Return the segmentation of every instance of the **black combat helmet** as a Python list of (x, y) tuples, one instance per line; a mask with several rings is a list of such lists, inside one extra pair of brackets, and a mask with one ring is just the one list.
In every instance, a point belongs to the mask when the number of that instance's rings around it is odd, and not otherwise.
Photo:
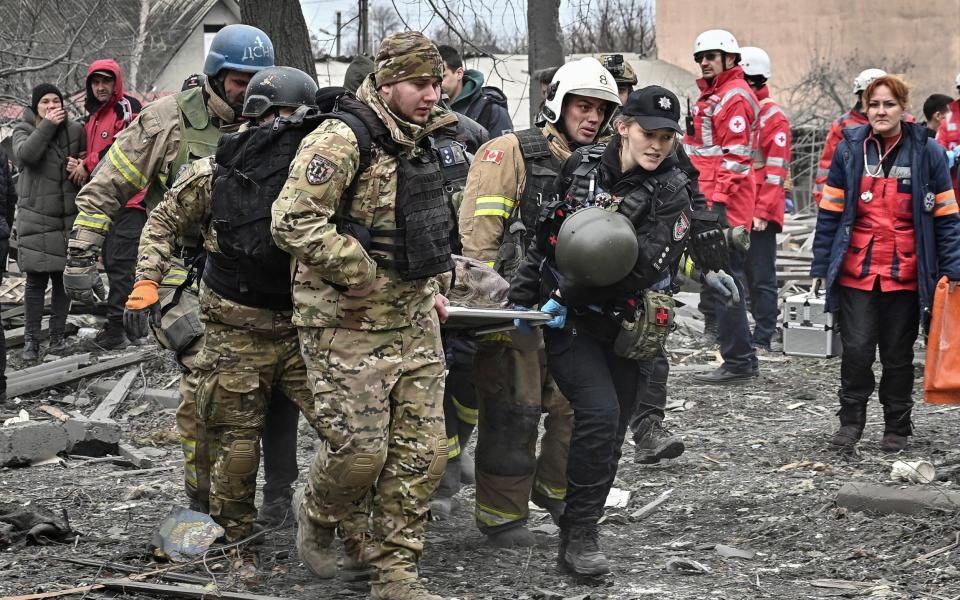
[(242, 113), (243, 117), (259, 118), (272, 109), (283, 107), (297, 108), (301, 106), (308, 106), (317, 109), (316, 97), (318, 86), (308, 74), (296, 68), (281, 66), (266, 68), (256, 73), (251, 79), (247, 88)]

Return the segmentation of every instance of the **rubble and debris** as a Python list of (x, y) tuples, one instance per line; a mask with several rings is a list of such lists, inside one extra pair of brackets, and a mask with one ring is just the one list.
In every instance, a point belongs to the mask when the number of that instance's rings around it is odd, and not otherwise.
[(76, 537), (78, 533), (72, 530), (64, 512), (62, 516), (58, 516), (47, 508), (33, 504), (25, 505), (14, 502), (0, 502), (0, 549), (22, 546), (27, 544), (44, 545), (56, 542), (62, 542)]
[(683, 558), (671, 558), (666, 561), (665, 568), (670, 573), (688, 575), (698, 575), (711, 573), (712, 571), (709, 567), (695, 560)]
[(126, 372), (116, 384), (106, 397), (97, 407), (89, 417), (93, 420), (99, 420), (110, 419), (115, 409), (126, 397), (135, 378), (140, 372), (138, 368), (133, 368)]
[(898, 460), (894, 462), (891, 468), (891, 479), (897, 481), (905, 481), (915, 483), (928, 484), (936, 480), (936, 471), (934, 465), (925, 460), (907, 461)]
[(51, 373), (40, 378), (27, 381), (14, 380), (13, 382), (8, 382), (7, 393), (8, 397), (31, 393), (60, 384), (81, 379), (133, 364), (153, 359), (157, 356), (156, 351), (136, 351), (121, 356), (72, 371)]
[(953, 514), (960, 510), (960, 493), (941, 488), (930, 486), (919, 488), (900, 488), (860, 482), (849, 482), (844, 484), (838, 492), (836, 502), (837, 506), (856, 511), (863, 511), (884, 514), (892, 513), (915, 514), (931, 511), (945, 511)]

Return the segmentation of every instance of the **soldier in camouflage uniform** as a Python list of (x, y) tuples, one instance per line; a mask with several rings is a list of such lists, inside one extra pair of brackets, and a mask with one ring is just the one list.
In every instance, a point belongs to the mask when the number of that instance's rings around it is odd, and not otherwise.
[[(120, 133), (76, 199), (78, 211), (68, 246), (69, 257), (64, 276), (65, 288), (75, 301), (95, 303), (95, 294), (103, 290), (97, 269), (97, 260), (113, 219), (127, 199), (146, 189), (145, 205), (149, 211), (157, 205), (181, 169), (198, 157), (213, 155), (221, 134), (238, 129), (245, 88), (252, 74), (273, 64), (273, 46), (268, 36), (261, 30), (245, 25), (231, 25), (220, 30), (214, 38), (204, 66), (206, 76), (202, 88), (193, 88), (160, 99), (146, 106), (129, 127)], [(185, 487), (193, 509), (206, 511), (209, 482), (208, 452), (196, 422), (195, 392), (197, 383), (192, 367), (199, 345), (195, 344), (177, 357), (185, 371), (180, 383), (181, 402), (175, 417), (185, 459)], [(292, 410), (293, 419), (287, 418), (279, 429), (289, 439), (290, 422), (296, 428), (296, 410)], [(181, 266), (172, 266), (171, 274), (178, 271), (181, 279), (185, 274)], [(285, 468), (283, 479), (289, 479), (291, 469)], [(294, 447), (292, 477), (296, 478)], [(290, 488), (288, 481), (281, 487)]]
[[(200, 159), (187, 166), (172, 189), (151, 212), (141, 236), (135, 283), (124, 317), (125, 327), (137, 335), (146, 333), (149, 318), (159, 312), (158, 286), (169, 270), (178, 239), (200, 228), (207, 256), (198, 304), (206, 332), (190, 372), (197, 382), (196, 412), (210, 450), (211, 464), (209, 513), (225, 530), (226, 541), (235, 541), (251, 535), (256, 514), (254, 500), (262, 431), (271, 405), (271, 389), (277, 389), (300, 406), (307, 406), (310, 393), (295, 328), (291, 322), (292, 306), (289, 290), (289, 256), (281, 252), (256, 254), (237, 242), (238, 235), (269, 240), (269, 205), (285, 179), (284, 159), (288, 164), (307, 128), (290, 116), (299, 104), (298, 116), (306, 114), (307, 103), (315, 106), (316, 85), (306, 73), (287, 67), (271, 67), (253, 75), (242, 114), (256, 124), (221, 138), (216, 156)], [(273, 162), (257, 157), (253, 168), (242, 159), (254, 150), (268, 150)], [(235, 180), (255, 181), (257, 186), (236, 186)], [(261, 220), (250, 220), (260, 202)], [(257, 271), (268, 271), (272, 276), (262, 278)]]
[(444, 470), (447, 452), (442, 409), (444, 368), (438, 320), (446, 318), (445, 273), (451, 269), (449, 235), (452, 219), (439, 177), (440, 163), (431, 147), (432, 138), (457, 122), (455, 114), (436, 106), (443, 65), (436, 47), (419, 32), (404, 32), (385, 39), (376, 57), (377, 70), (365, 79), (356, 94), (374, 118), (366, 123), (374, 144), (363, 168), (362, 142), (353, 129), (340, 119), (329, 119), (304, 139), (283, 190), (273, 206), (273, 236), (278, 246), (294, 256), (294, 314), (315, 405), (310, 420), (320, 435), (320, 445), (297, 511), (299, 555), (311, 572), (328, 572), (335, 559), (331, 546), (336, 525), (349, 517), (372, 488), (372, 535), (368, 557), (375, 571), (371, 598), (383, 600), (441, 600), (418, 583), (417, 563), (422, 550), (429, 503)]

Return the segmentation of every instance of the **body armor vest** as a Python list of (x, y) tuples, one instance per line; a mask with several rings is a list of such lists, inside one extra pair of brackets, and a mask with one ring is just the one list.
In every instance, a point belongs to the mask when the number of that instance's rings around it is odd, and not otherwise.
[(504, 232), (494, 267), (508, 282), (515, 273), (523, 259), (529, 244), (535, 237), (541, 206), (549, 201), (556, 193), (556, 178), (562, 165), (550, 150), (549, 142), (538, 127), (514, 132), (518, 140), (525, 167), (525, 184), (513, 212), (505, 223)]
[(292, 117), (277, 119), (272, 126), (262, 126), (223, 136), (216, 153), (217, 167), (211, 197), (211, 223), (219, 252), (209, 254), (203, 274), (204, 282), (221, 296), (248, 306), (276, 310), (292, 310), (290, 256), (275, 245), (270, 231), (271, 207), (286, 181), (289, 167), (303, 138), (320, 123), (316, 115), (305, 117), (300, 111)]

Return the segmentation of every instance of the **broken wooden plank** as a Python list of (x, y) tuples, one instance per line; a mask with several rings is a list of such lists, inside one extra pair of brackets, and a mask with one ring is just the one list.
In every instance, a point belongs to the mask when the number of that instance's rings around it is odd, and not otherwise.
[(61, 421), (61, 422), (65, 422), (69, 420), (70, 416), (58, 408), (48, 405), (44, 404), (39, 407), (39, 411), (40, 410), (48, 414)]
[(52, 373), (73, 370), (90, 363), (91, 357), (89, 353), (84, 353), (62, 358), (30, 367), (13, 371), (8, 369), (6, 373), (8, 384), (17, 381), (23, 381)]
[(18, 395), (34, 392), (49, 387), (107, 372), (111, 370), (128, 366), (137, 363), (157, 358), (156, 352), (152, 351), (146, 352), (136, 351), (119, 357), (70, 372), (53, 374), (44, 378), (28, 382), (8, 384), (7, 395), (12, 398)]
[(103, 580), (98, 583), (108, 589), (158, 595), (170, 597), (192, 599), (200, 599), (209, 597), (227, 600), (287, 600), (281, 597), (225, 591), (220, 589), (212, 590), (206, 587), (200, 587), (169, 585), (140, 582), (127, 579)]
[[(178, 389), (162, 389), (149, 387), (141, 389), (137, 393), (137, 398), (151, 402), (164, 408), (177, 408), (180, 403), (181, 397)], [(116, 382), (110, 381), (98, 381), (92, 383), (87, 390), (101, 394), (108, 394), (113, 388)]]
[(654, 512), (664, 503), (668, 500), (675, 490), (671, 488), (662, 493), (654, 500), (645, 505), (630, 515), (633, 520), (642, 520)]
[(106, 397), (97, 407), (89, 417), (94, 420), (103, 419), (109, 419), (116, 408), (125, 398), (134, 380), (139, 373), (139, 368), (133, 368), (125, 373)]
[(119, 451), (120, 455), (129, 461), (139, 469), (148, 469), (154, 467), (154, 461), (143, 453), (140, 449), (124, 442), (119, 442)]
[[(117, 573), (136, 575), (142, 574), (141, 570), (135, 567), (119, 563), (99, 560), (69, 557), (49, 556), (50, 559), (66, 562), (74, 564), (99, 568)], [(205, 585), (211, 582), (210, 578), (201, 576), (175, 573), (170, 572), (159, 575), (160, 578), (183, 583), (193, 583)]]

